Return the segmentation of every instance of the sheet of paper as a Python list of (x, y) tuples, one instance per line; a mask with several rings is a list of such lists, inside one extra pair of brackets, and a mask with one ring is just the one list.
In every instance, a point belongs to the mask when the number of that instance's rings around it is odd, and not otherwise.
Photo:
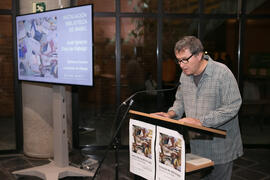
[(186, 156), (186, 162), (191, 164), (197, 166), (209, 163), (211, 162), (211, 160), (197, 155), (189, 153), (187, 153)]
[(130, 162), (130, 170), (131, 172), (144, 178), (150, 180), (155, 179), (155, 161), (154, 150), (155, 146), (154, 146), (156, 134), (155, 136), (155, 127), (154, 125), (139, 121), (138, 120), (130, 119), (129, 128), (129, 140)]
[(156, 179), (161, 180), (161, 179), (172, 180), (178, 179), (179, 180), (184, 180), (185, 178), (185, 143), (182, 135), (176, 131), (161, 127), (157, 126), (156, 139), (157, 137), (156, 144)]

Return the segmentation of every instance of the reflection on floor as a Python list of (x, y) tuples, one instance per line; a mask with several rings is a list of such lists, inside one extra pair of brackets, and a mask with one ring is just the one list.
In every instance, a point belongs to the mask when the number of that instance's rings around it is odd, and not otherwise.
[[(249, 149), (245, 148), (244, 156), (236, 160), (234, 164), (232, 180), (270, 180), (270, 149)], [(0, 179), (7, 180), (15, 180), (16, 178), (12, 173), (13, 171), (27, 168), (31, 167), (45, 164), (49, 162), (47, 159), (38, 159), (26, 157), (21, 154), (17, 155), (10, 155), (0, 156)], [(95, 179), (100, 180), (108, 180), (115, 179), (115, 169), (114, 152), (110, 151), (107, 156), (102, 166), (98, 175)], [(118, 179), (125, 180), (134, 179), (133, 174), (129, 172), (129, 157), (128, 150), (120, 150), (118, 156), (119, 154), (119, 164)], [(87, 157), (81, 155), (80, 151), (75, 151), (70, 154), (70, 161), (73, 163), (70, 165), (80, 165)], [(195, 173), (191, 173), (186, 175), (187, 180), (199, 180), (199, 172)], [(90, 180), (93, 178), (81, 177), (67, 177), (62, 180)], [(23, 180), (38, 180), (39, 178), (35, 177), (25, 176), (21, 176), (16, 179)], [(99, 159), (103, 157), (103, 153), (99, 151), (97, 154), (90, 157)]]

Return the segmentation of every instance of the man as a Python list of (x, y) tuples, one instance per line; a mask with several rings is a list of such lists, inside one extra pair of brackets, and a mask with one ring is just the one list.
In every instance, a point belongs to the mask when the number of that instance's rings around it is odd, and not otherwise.
[[(204, 54), (204, 49), (200, 40), (193, 36), (185, 36), (176, 43), (174, 51), (178, 63), (182, 70), (182, 73), (180, 79), (181, 85), (177, 90), (174, 103), (167, 113), (163, 112), (153, 113), (165, 117), (180, 119), (178, 121), (186, 122), (202, 126), (221, 129), (227, 131), (226, 137), (214, 137), (211, 139), (196, 138), (190, 140), (191, 152), (210, 159), (214, 161), (215, 164), (213, 169), (203, 177), (204, 179), (227, 180), (231, 179), (232, 169), (234, 160), (243, 154), (242, 142), (239, 127), (238, 117), (237, 115), (242, 102), (237, 83), (231, 71), (223, 64), (212, 60), (209, 56)], [(182, 118), (184, 112), (186, 117)]]

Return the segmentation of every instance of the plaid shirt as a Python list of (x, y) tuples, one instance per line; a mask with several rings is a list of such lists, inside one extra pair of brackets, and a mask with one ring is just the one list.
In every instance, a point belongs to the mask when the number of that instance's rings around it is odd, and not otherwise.
[(196, 87), (192, 76), (188, 76), (183, 73), (180, 78), (181, 85), (176, 92), (176, 98), (174, 104), (169, 110), (173, 110), (177, 114), (178, 118), (182, 117), (185, 111), (186, 117), (196, 118), (200, 120), (203, 126), (215, 128), (228, 131), (226, 137), (215, 137), (212, 139), (192, 139), (190, 142), (191, 152), (213, 160), (215, 164), (221, 164), (226, 163), (235, 159), (243, 154), (243, 150), (238, 119), (238, 112), (242, 102), (241, 97), (236, 80), (230, 70), (223, 64), (217, 62), (208, 57), (208, 63), (200, 81)]

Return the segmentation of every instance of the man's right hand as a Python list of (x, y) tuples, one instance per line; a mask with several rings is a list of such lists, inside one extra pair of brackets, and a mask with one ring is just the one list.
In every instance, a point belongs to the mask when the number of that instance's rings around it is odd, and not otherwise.
[(169, 117), (168, 113), (162, 112), (158, 112), (154, 113), (151, 113), (151, 115), (161, 116), (164, 117), (168, 117), (169, 119)]
[(153, 115), (161, 116), (162, 117), (171, 118), (175, 116), (176, 115), (174, 111), (169, 111), (168, 113), (162, 112), (150, 113)]

